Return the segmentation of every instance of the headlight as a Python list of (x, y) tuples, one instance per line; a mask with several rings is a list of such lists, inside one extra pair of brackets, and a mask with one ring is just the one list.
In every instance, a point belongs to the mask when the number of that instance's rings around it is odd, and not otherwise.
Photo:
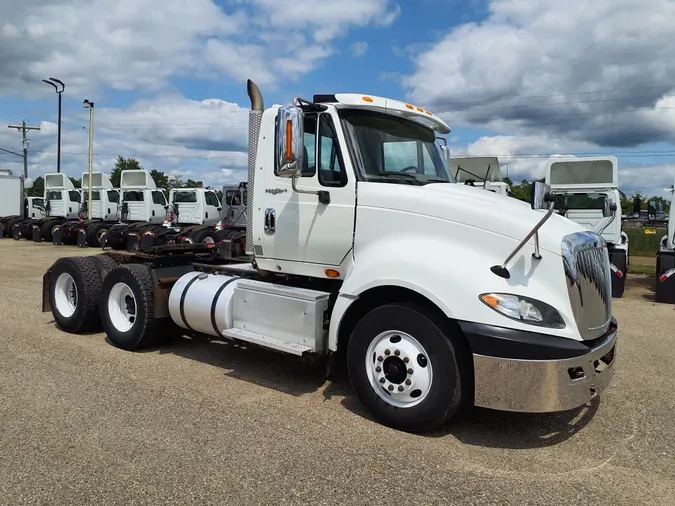
[(480, 295), (480, 300), (488, 306), (504, 316), (508, 318), (529, 324), (552, 328), (565, 328), (565, 324), (559, 312), (551, 306), (543, 302), (523, 296), (517, 295), (498, 293), (488, 293)]

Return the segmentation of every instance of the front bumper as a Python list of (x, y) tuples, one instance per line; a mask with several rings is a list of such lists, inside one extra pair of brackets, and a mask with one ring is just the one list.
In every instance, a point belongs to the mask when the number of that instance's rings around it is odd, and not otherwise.
[(616, 363), (617, 325), (613, 318), (607, 332), (602, 337), (589, 342), (583, 342), (547, 335), (466, 322), (459, 322), (472, 350), (475, 382), (475, 405), (498, 410), (537, 413), (565, 411), (581, 406), (597, 396), (609, 385), (614, 375)]

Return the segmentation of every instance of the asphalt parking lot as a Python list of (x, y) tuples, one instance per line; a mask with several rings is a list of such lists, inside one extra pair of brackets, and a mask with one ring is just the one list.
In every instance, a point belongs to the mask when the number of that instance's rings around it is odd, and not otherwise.
[(620, 329), (617, 373), (610, 388), (587, 408), (553, 415), (526, 415), (477, 410), (466, 420), (424, 436), (392, 431), (371, 420), (352, 395), (348, 384), (323, 381), (323, 375), (291, 358), (204, 340), (181, 340), (159, 349), (129, 354), (106, 343), (103, 334), (71, 335), (56, 330), (50, 313), (39, 312), (43, 271), (59, 256), (94, 254), (101, 251), (0, 239), (0, 505), (45, 504), (163, 504), (260, 504), (347, 505), (516, 504), (673, 505), (675, 499), (675, 307), (652, 303), (648, 280), (631, 276), (624, 298), (613, 302)]

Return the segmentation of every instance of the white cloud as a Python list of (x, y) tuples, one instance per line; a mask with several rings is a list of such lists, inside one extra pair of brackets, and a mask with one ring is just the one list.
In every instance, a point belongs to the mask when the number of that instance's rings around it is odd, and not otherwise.
[(359, 58), (365, 55), (367, 51), (368, 47), (368, 43), (365, 41), (358, 41), (351, 45), (350, 47), (352, 54), (355, 58)]
[[(411, 100), (448, 114), (455, 122), (478, 124), (509, 133), (527, 134), (572, 135), (602, 146), (634, 146), (653, 141), (675, 141), (675, 109), (670, 109), (675, 99), (675, 45), (669, 43), (675, 23), (675, 3), (668, 0), (612, 0), (553, 2), (546, 0), (493, 0), (489, 5), (490, 17), (482, 23), (468, 23), (454, 28), (429, 49), (414, 54), (415, 72), (402, 81), (410, 90)], [(628, 110), (638, 108), (638, 112), (616, 112)]]
[[(170, 79), (178, 77), (221, 79), (225, 77), (238, 83), (252, 76), (263, 84), (272, 84), (285, 79), (296, 80), (316, 67), (333, 52), (332, 43), (354, 28), (390, 25), (401, 11), (391, 0), (334, 0), (330, 2), (316, 2), (312, 0), (228, 0), (223, 8), (213, 0), (44, 0), (19, 3), (8, 0), (0, 0), (0, 10), (3, 14), (0, 26), (0, 96), (43, 96), (53, 91), (39, 80), (53, 76), (66, 82), (69, 92), (91, 94), (98, 86), (123, 90), (157, 91), (168, 86)], [(310, 12), (311, 22), (304, 21)]]
[[(145, 168), (161, 170), (173, 175), (203, 180), (208, 184), (220, 185), (226, 182), (238, 182), (246, 178), (247, 156), (248, 109), (217, 99), (194, 101), (178, 96), (171, 95), (138, 102), (126, 109), (102, 108), (95, 113), (95, 131), (94, 154), (95, 170), (110, 172), (118, 155), (138, 159)], [(78, 179), (88, 166), (88, 114), (84, 108), (80, 114), (64, 115), (62, 130), (62, 171)], [(40, 132), (30, 132), (29, 173), (33, 178), (56, 170), (56, 124), (42, 121)], [(21, 136), (14, 130), (0, 130), (0, 146), (17, 152), (21, 152)], [(19, 157), (0, 153), (0, 166), (22, 173), (22, 161)]]
[[(575, 156), (575, 153), (588, 153), (597, 156), (610, 153), (606, 150), (599, 150), (597, 146), (583, 141), (572, 141), (556, 138), (497, 135), (481, 137), (465, 146), (455, 146), (450, 139), (451, 156), (495, 156), (499, 158), (502, 174), (517, 183), (525, 179), (530, 180), (544, 178), (546, 162), (549, 156)], [(636, 158), (623, 158), (619, 154), (619, 188), (626, 193), (641, 191), (650, 196), (666, 196), (662, 189), (672, 185), (675, 177), (675, 163), (643, 162), (650, 157)], [(640, 163), (635, 163), (637, 159)]]

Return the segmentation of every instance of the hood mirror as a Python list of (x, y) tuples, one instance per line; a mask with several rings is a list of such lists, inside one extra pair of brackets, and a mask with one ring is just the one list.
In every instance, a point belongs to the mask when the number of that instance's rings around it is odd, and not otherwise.
[(550, 193), (551, 189), (550, 185), (539, 182), (534, 182), (532, 186), (531, 201), (532, 209), (549, 209), (549, 202), (553, 202), (553, 198)]

